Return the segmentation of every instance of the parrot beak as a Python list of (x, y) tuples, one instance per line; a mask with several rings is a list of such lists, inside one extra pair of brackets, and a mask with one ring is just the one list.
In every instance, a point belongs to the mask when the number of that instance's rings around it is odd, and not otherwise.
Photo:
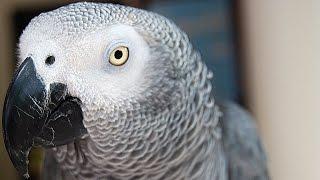
[(7, 151), (13, 164), (20, 174), (27, 178), (29, 177), (28, 172), (28, 154), (33, 146), (39, 146), (47, 148), (68, 144), (87, 133), (82, 121), (83, 117), (81, 107), (81, 100), (67, 95), (67, 86), (60, 83), (51, 83), (48, 91), (41, 78), (37, 73), (32, 58), (27, 58), (20, 66), (16, 72), (7, 92), (3, 112), (3, 128), (4, 140)]

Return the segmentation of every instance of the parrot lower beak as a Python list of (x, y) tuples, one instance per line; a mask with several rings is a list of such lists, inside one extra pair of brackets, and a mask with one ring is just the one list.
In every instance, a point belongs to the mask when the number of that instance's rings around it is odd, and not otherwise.
[(50, 88), (48, 91), (41, 78), (37, 73), (32, 58), (27, 58), (20, 66), (16, 72), (7, 92), (3, 112), (3, 130), (5, 146), (12, 162), (20, 174), (27, 178), (29, 177), (28, 172), (28, 154), (33, 146), (41, 146), (47, 148), (58, 146), (73, 142), (77, 138), (87, 133), (82, 121), (83, 117), (80, 105), (81, 103), (79, 99), (67, 95), (67, 89), (66, 85), (58, 83), (50, 84)]

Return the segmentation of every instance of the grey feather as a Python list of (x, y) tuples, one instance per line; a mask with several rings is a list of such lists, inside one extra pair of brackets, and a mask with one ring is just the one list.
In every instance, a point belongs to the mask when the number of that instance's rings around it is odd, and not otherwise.
[(223, 112), (222, 121), (223, 141), (225, 153), (228, 164), (228, 174), (230, 180), (268, 180), (267, 162), (265, 154), (263, 150), (261, 142), (258, 135), (254, 120), (252, 118), (249, 113), (236, 104), (229, 102), (225, 102), (219, 106)]
[(74, 180), (74, 178), (67, 173), (65, 173), (62, 169), (61, 171), (61, 167), (56, 160), (54, 156), (53, 151), (49, 150), (46, 150), (44, 156), (44, 160), (42, 169), (43, 169), (42, 173), (41, 174), (41, 179), (44, 180)]
[[(129, 97), (125, 96), (115, 99), (110, 98), (108, 92), (100, 91), (89, 91), (95, 88), (87, 84), (95, 85), (94, 78), (84, 79), (90, 75), (83, 76), (71, 74), (75, 78), (70, 90), (82, 101), (83, 122), (88, 132), (87, 136), (73, 143), (55, 148), (47, 152), (45, 167), (45, 177), (55, 179), (71, 176), (77, 179), (188, 179), (215, 180), (226, 180), (228, 176), (228, 166), (230, 179), (263, 177), (266, 172), (264, 156), (259, 146), (259, 141), (252, 123), (247, 115), (234, 106), (222, 106), (224, 116), (221, 120), (221, 112), (213, 97), (211, 81), (212, 74), (202, 61), (199, 52), (192, 47), (187, 35), (171, 21), (160, 15), (142, 10), (118, 5), (89, 3), (75, 3), (41, 15), (32, 20), (24, 32), (21, 39), (23, 46), (29, 47), (29, 41), (39, 38), (33, 34), (38, 34), (58, 44), (69, 45), (66, 40), (73, 42), (78, 39), (82, 40), (89, 34), (104, 30), (115, 24), (124, 24), (134, 28), (148, 45), (151, 56), (141, 72), (148, 83), (142, 84), (143, 92)], [(28, 54), (27, 49), (21, 48), (22, 54)], [(70, 82), (69, 74), (64, 74)], [(66, 45), (67, 52), (72, 53)], [(43, 38), (37, 40), (43, 43)], [(97, 73), (95, 68), (91, 73)], [(96, 82), (102, 84), (107, 82)]]

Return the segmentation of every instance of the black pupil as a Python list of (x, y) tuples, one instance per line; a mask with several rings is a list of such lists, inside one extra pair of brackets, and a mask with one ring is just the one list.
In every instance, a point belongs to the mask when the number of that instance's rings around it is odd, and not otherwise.
[(50, 56), (46, 58), (48, 59), (45, 60), (45, 62), (47, 65), (52, 65), (55, 61), (55, 57), (54, 56)]
[(123, 55), (122, 51), (118, 50), (116, 50), (115, 53), (115, 58), (117, 59), (121, 59)]

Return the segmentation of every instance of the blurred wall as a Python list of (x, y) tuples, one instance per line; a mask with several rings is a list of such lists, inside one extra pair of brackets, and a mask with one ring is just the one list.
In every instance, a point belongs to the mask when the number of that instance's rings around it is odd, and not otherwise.
[(320, 159), (320, 113), (319, 109), (320, 99), (320, 52), (319, 35), (320, 31), (319, 27), (320, 23), (320, 3), (312, 2), (308, 0), (304, 1), (296, 0), (271, 0), (265, 1), (245, 0), (240, 3), (242, 35), (241, 46), (244, 51), (243, 59), (246, 60), (246, 75), (245, 73), (246, 85), (247, 101), (251, 110), (258, 119), (264, 142), (266, 146), (269, 157), (269, 166), (271, 170), (272, 179), (279, 180), (316, 180), (320, 179), (319, 165)]

